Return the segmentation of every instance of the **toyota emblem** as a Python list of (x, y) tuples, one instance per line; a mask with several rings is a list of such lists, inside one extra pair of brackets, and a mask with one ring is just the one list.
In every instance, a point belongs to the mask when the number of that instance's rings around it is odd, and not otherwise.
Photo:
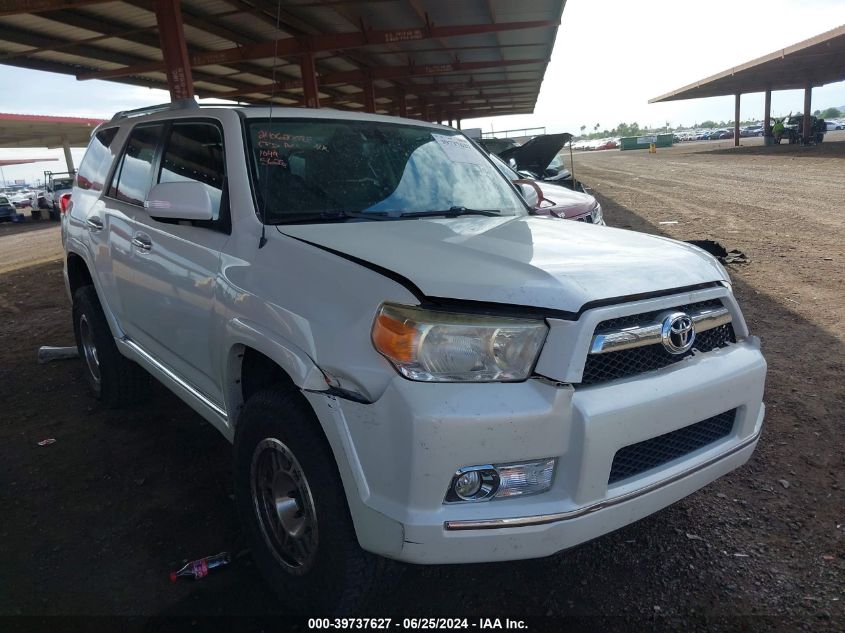
[(694, 324), (692, 319), (688, 314), (681, 312), (674, 312), (665, 317), (662, 322), (661, 334), (663, 347), (670, 353), (675, 355), (687, 352), (692, 346), (696, 336)]

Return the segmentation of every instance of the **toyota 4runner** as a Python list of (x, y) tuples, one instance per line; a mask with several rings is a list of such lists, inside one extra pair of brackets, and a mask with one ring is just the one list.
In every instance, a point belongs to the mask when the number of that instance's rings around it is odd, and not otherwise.
[(422, 564), (502, 561), (551, 555), (640, 519), (688, 495), (749, 460), (761, 433), (766, 364), (734, 298), (727, 273), (715, 259), (692, 245), (629, 231), (533, 215), (517, 188), (457, 130), (420, 121), (327, 110), (206, 107), (179, 104), (119, 114), (96, 129), (76, 179), (70, 211), (62, 218), (66, 281), (73, 307), (73, 325), (88, 384), (105, 406), (127, 405), (142, 398), (152, 374), (234, 443), (235, 499), (249, 545), (260, 569), (290, 607), (322, 613), (353, 610), (397, 561)]

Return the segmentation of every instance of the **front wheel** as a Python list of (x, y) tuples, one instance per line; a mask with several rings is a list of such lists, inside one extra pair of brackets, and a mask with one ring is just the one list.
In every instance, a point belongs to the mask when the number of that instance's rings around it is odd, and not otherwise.
[(364, 551), (359, 546), (334, 457), (317, 419), (306, 400), (296, 389), (278, 386), (256, 393), (246, 403), (238, 421), (234, 449), (234, 471), (236, 504), (247, 541), (257, 566), (290, 612), (322, 616), (352, 614), (373, 594), (393, 566), (391, 562)]

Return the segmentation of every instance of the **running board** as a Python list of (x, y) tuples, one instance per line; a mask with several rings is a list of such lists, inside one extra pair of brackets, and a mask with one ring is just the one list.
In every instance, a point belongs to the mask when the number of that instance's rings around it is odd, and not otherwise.
[[(212, 423), (222, 422), (229, 431), (229, 418), (224, 408), (197, 389), (155, 358), (129, 338), (124, 337), (116, 340), (118, 344), (124, 347), (129, 353), (128, 355), (135, 358), (153, 372), (161, 375), (165, 380), (164, 384), (173, 390), (174, 387), (188, 395), (207, 411), (203, 411), (196, 407), (192, 407)], [(210, 413), (214, 414), (211, 418), (206, 414)]]

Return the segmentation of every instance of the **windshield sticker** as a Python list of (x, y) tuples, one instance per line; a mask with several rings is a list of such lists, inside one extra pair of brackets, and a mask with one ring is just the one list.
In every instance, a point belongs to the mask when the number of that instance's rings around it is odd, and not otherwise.
[(474, 164), (483, 164), (483, 157), (479, 151), (465, 138), (459, 135), (445, 135), (432, 133), (432, 136), (450, 160), (454, 162)]

